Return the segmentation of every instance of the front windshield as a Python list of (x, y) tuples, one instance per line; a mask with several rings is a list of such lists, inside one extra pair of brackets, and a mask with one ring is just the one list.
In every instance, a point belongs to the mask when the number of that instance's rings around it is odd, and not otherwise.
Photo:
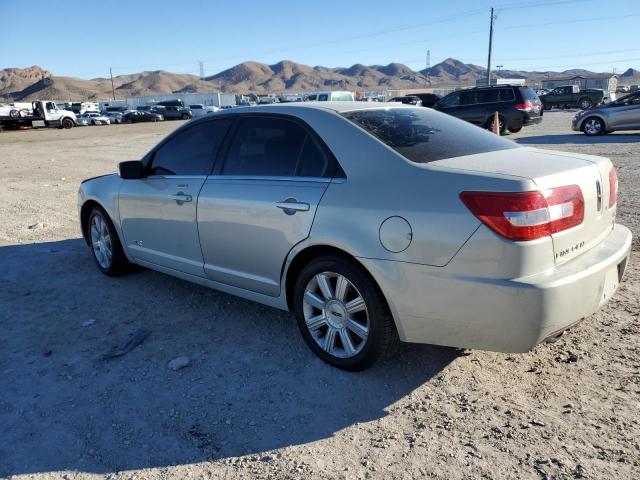
[(613, 102), (612, 101), (612, 105), (620, 105), (635, 104), (639, 104), (640, 102), (640, 92), (635, 92), (624, 96)]

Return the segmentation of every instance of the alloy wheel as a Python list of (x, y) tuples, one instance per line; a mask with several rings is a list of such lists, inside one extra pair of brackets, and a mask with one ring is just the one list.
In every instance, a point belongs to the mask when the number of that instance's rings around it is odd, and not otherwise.
[(102, 215), (96, 214), (91, 218), (90, 234), (93, 251), (97, 262), (104, 269), (108, 269), (111, 265), (113, 254), (113, 247), (108, 226)]
[(587, 121), (584, 126), (584, 131), (589, 135), (596, 135), (600, 133), (601, 129), (601, 124), (599, 120), (593, 118), (588, 120)]
[(353, 284), (343, 275), (333, 272), (321, 272), (311, 278), (306, 287), (303, 298), (303, 312), (306, 326), (317, 345), (330, 355), (340, 358), (350, 358), (360, 353), (367, 343), (370, 326), (369, 317), (365, 300)]

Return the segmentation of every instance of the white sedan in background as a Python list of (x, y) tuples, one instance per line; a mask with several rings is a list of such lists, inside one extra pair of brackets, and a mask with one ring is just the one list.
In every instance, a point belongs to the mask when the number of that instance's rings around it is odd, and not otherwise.
[(82, 121), (82, 125), (108, 125), (111, 123), (108, 117), (97, 112), (86, 112), (77, 116), (78, 124)]
[(212, 113), (214, 113), (220, 110), (219, 107), (213, 106), (207, 106), (200, 104), (196, 104), (192, 105), (189, 105), (189, 108), (192, 112), (192, 117), (195, 118), (203, 116)]

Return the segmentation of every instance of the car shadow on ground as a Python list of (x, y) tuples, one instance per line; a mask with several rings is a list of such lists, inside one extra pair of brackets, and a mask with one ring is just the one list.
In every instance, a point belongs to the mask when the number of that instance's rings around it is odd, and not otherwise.
[(615, 133), (598, 136), (588, 136), (581, 133), (577, 132), (574, 134), (543, 135), (522, 137), (513, 140), (522, 145), (539, 144), (551, 145), (556, 144), (560, 145), (567, 144), (603, 144), (614, 143), (618, 144), (633, 143), (640, 143), (640, 133), (627, 134), (625, 133)]
[[(147, 270), (139, 270), (118, 279), (100, 275), (82, 239), (0, 247), (0, 368), (0, 476), (65, 470), (101, 473), (185, 464), (246, 454), (264, 455), (269, 450), (329, 438), (347, 427), (385, 417), (397, 402), (428, 381), (439, 382), (440, 372), (460, 354), (460, 350), (420, 345), (403, 345), (398, 356), (361, 373), (348, 373), (326, 366), (308, 350), (298, 332), (292, 315)], [(143, 343), (118, 359), (100, 360), (100, 356), (141, 328), (152, 332)], [(192, 362), (185, 368), (174, 372), (166, 364), (178, 355), (188, 355)]]

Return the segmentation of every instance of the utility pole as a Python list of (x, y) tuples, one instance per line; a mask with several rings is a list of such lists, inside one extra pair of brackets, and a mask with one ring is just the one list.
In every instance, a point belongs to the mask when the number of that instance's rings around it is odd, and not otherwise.
[(487, 77), (486, 81), (488, 86), (492, 85), (491, 84), (491, 65), (492, 47), (493, 27), (496, 17), (494, 14), (494, 7), (491, 8), (490, 22), (489, 43), (488, 56), (487, 73)]
[(198, 62), (199, 66), (200, 79), (204, 78), (204, 66), (203, 61), (200, 61)]
[(428, 84), (430, 85), (430, 80), (429, 76), (430, 70), (430, 50), (427, 50), (426, 57), (426, 79)]
[(112, 88), (112, 92), (113, 100), (115, 100), (115, 92), (113, 80), (112, 69), (113, 68), (109, 67), (110, 73), (111, 84)]

